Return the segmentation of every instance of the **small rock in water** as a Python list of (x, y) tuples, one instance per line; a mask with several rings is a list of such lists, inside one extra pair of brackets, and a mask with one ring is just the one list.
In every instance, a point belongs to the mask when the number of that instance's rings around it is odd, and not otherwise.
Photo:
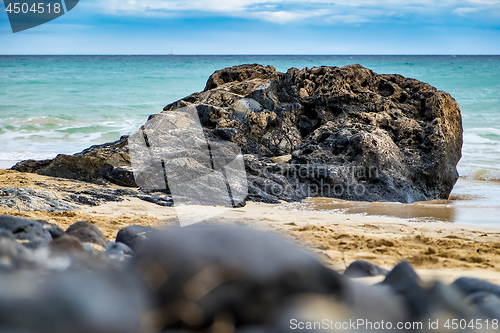
[(368, 277), (382, 275), (387, 275), (388, 271), (381, 267), (366, 261), (362, 260), (357, 260), (349, 265), (345, 271), (344, 276), (353, 278), (364, 277)]
[(103, 235), (101, 231), (95, 226), (89, 223), (84, 221), (80, 221), (72, 225), (66, 230), (66, 234), (78, 238), (81, 242), (86, 243), (91, 243), (99, 245), (106, 249), (107, 244)]
[(156, 194), (144, 194), (142, 195), (138, 195), (138, 198), (144, 201), (150, 202), (162, 206), (168, 207), (172, 207), (174, 204), (173, 199), (171, 196), (165, 195), (164, 196), (160, 196)]

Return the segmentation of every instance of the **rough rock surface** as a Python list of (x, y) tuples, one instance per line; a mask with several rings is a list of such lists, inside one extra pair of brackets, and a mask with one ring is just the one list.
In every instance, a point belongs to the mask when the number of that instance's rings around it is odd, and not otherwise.
[(129, 189), (111, 189), (106, 186), (90, 184), (80, 181), (68, 180), (74, 188), (62, 187), (52, 183), (35, 183), (42, 188), (12, 186), (0, 187), (0, 207), (13, 208), (22, 211), (45, 211), (50, 212), (73, 211), (78, 210), (83, 206), (97, 206), (109, 202), (120, 202), (132, 198), (136, 198), (162, 206), (173, 206), (173, 201), (172, 196), (161, 192), (144, 192), (139, 190)]
[(8, 187), (0, 188), (0, 206), (10, 208), (14, 208), (23, 211), (27, 211), (42, 210), (50, 212), (57, 211), (70, 211), (76, 209), (76, 206), (67, 202), (58, 196), (55, 192), (46, 190), (38, 189), (15, 187)]
[(130, 162), (127, 147), (128, 137), (124, 136), (114, 142), (101, 145), (96, 145), (74, 155), (67, 155), (61, 154), (51, 160), (43, 160), (39, 161), (33, 160), (22, 161), (15, 165), (12, 169), (23, 172), (35, 172), (41, 175), (65, 178), (97, 183), (102, 183), (107, 181), (124, 186), (135, 186), (133, 175), (130, 171)]
[[(165, 107), (164, 113), (189, 105), (195, 106), (210, 141), (215, 143), (224, 140), (238, 144), (244, 154), (249, 188), (249, 199), (270, 202), (280, 200), (295, 201), (310, 196), (323, 196), (352, 200), (409, 202), (447, 198), (458, 178), (456, 166), (461, 156), (462, 138), (461, 116), (459, 106), (450, 95), (425, 83), (397, 75), (380, 75), (359, 65), (297, 69), (293, 68), (284, 73), (277, 72), (273, 67), (254, 64), (232, 67), (215, 72), (209, 79), (203, 92), (193, 94)], [(127, 150), (127, 137), (116, 142), (91, 148), (73, 156), (61, 155), (51, 161), (24, 161), (15, 166), (14, 170), (35, 172), (95, 182), (106, 180), (123, 185), (133, 185), (133, 177), (130, 171)]]
[(18, 217), (8, 216), (0, 216), (0, 230), (4, 230), (10, 232), (15, 239), (23, 242), (26, 247), (35, 248), (47, 244), (53, 239), (57, 238), (62, 234), (62, 230), (57, 226), (42, 220), (36, 221)]

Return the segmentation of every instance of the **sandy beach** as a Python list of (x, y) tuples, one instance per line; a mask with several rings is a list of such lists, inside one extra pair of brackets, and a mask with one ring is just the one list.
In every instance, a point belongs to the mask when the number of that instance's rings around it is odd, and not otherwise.
[[(326, 264), (341, 273), (351, 262), (359, 259), (369, 261), (389, 269), (402, 260), (408, 260), (425, 280), (439, 279), (444, 282), (451, 282), (459, 276), (483, 278), (495, 283), (500, 283), (500, 228), (476, 226), (467, 226), (450, 223), (432, 222), (415, 222), (403, 219), (364, 215), (345, 214), (298, 209), (296, 204), (284, 203), (278, 205), (249, 202), (245, 207), (227, 210), (223, 215), (212, 218), (208, 223), (236, 224), (280, 234), (317, 255)], [(21, 211), (11, 208), (0, 208), (0, 214), (45, 220), (56, 224), (65, 229), (75, 222), (86, 221), (96, 225), (108, 240), (114, 240), (118, 231), (128, 225), (142, 225), (156, 227), (178, 226), (176, 211), (174, 207), (164, 207), (131, 197), (121, 202), (108, 202), (98, 206), (89, 206), (81, 205), (76, 211), (60, 212), (34, 211)], [(85, 188), (98, 188), (98, 185), (63, 179), (5, 170), (0, 170), (0, 184), (4, 187), (17, 187), (30, 188), (60, 193), (66, 189)], [(367, 283), (378, 282), (382, 277), (361, 279)], [(317, 198), (307, 200), (313, 203), (323, 199)], [(203, 212), (204, 207), (192, 207)], [(115, 185), (106, 185), (111, 188), (121, 188)]]

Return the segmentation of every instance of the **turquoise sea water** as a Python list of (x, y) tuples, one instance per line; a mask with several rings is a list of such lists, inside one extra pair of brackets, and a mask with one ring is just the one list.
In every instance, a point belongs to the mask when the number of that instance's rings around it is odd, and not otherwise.
[[(500, 209), (500, 192), (497, 186), (500, 181), (500, 56), (0, 56), (0, 167), (9, 167), (16, 161), (31, 158), (40, 159), (53, 157), (59, 153), (71, 154), (82, 150), (90, 145), (112, 141), (135, 130), (146, 121), (149, 115), (160, 112), (164, 106), (193, 92), (203, 90), (208, 76), (219, 68), (246, 63), (257, 63), (274, 66), (282, 72), (291, 67), (304, 68), (324, 65), (337, 66), (358, 63), (379, 73), (395, 73), (421, 80), (450, 93), (459, 103), (462, 111), (464, 128), (464, 142), (463, 157), (459, 165), (459, 172), (463, 178), (455, 190), (457, 196), (482, 199), (466, 204), (483, 205)], [(465, 205), (459, 199), (455, 205)]]

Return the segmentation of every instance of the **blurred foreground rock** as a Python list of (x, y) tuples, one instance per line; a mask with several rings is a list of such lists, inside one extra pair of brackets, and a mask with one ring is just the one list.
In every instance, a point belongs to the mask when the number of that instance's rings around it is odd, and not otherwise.
[[(242, 227), (200, 225), (162, 230), (127, 227), (118, 233), (116, 242), (107, 242), (104, 251), (88, 251), (80, 238), (67, 234), (45, 222), (0, 216), (0, 332), (18, 333), (25, 332), (61, 333), (72, 332), (98, 333), (157, 332), (285, 332), (306, 329), (312, 332), (448, 332), (446, 320), (484, 323), (482, 328), (460, 330), (460, 332), (498, 332), (500, 286), (477, 279), (461, 278), (451, 285), (440, 283), (423, 283), (409, 263), (402, 262), (388, 272), (367, 262), (355, 263), (349, 270), (359, 275), (385, 274), (383, 283), (368, 286), (324, 266), (314, 256), (275, 235)], [(85, 233), (93, 229), (92, 235), (99, 234), (87, 223), (78, 223), (67, 229)], [(30, 235), (43, 235), (44, 242), (29, 243)], [(429, 327), (430, 322), (440, 321), (439, 328)], [(135, 251), (123, 244), (121, 240), (133, 245)], [(484, 326), (488, 319), (489, 330)]]

